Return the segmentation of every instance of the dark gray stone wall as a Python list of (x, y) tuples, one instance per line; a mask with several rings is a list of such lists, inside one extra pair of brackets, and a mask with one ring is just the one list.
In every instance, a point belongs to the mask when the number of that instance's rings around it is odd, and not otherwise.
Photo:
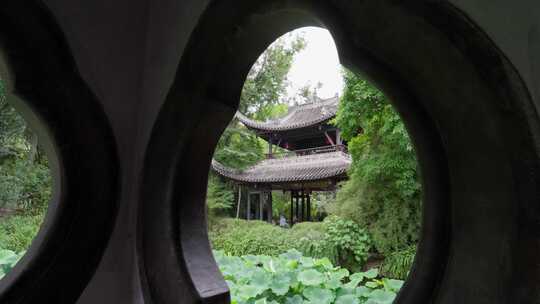
[[(157, 117), (174, 83), (177, 70), (194, 30), (210, 0), (160, 1), (138, 0), (45, 0), (46, 5), (55, 17), (66, 38), (82, 77), (101, 103), (112, 127), (118, 151), (120, 174), (119, 214), (108, 247), (94, 276), (79, 299), (79, 303), (150, 303), (149, 298), (142, 295), (149, 293), (141, 267), (143, 258), (137, 242), (141, 229), (138, 225), (145, 157)], [(540, 108), (540, 4), (536, 1), (487, 1), (452, 0), (454, 4), (461, 9), (485, 31), (516, 68), (534, 97), (536, 106)], [(462, 297), (455, 293), (461, 283), (457, 281), (462, 273), (456, 268), (457, 273), (449, 275), (438, 303), (471, 303), (474, 296), (469, 293)], [(526, 303), (512, 301), (502, 291), (506, 286), (493, 287), (495, 283), (486, 282), (485, 289), (480, 288), (483, 283), (478, 282), (477, 296), (498, 303)], [(472, 159), (459, 159), (459, 150), (449, 149), (456, 163), (463, 164)], [(231, 1), (225, 14), (233, 14), (242, 7)], [(183, 298), (185, 303), (195, 303), (197, 297), (187, 294)], [(182, 105), (196, 99), (179, 99), (175, 101), (180, 105), (177, 109), (182, 109)], [(478, 260), (468, 260), (466, 256), (459, 256), (460, 262), (483, 263)], [(463, 249), (476, 244), (462, 241)], [(346, 7), (352, 1), (334, 1)], [(189, 105), (184, 105), (186, 111), (197, 112)], [(192, 288), (187, 280), (182, 283), (186, 289)], [(489, 212), (504, 213), (507, 209), (497, 209)], [(483, 265), (489, 273), (489, 268), (504, 265)], [(490, 174), (511, 174), (504, 170)], [(485, 187), (493, 187), (487, 180)], [(457, 254), (467, 255), (464, 250)]]
[[(531, 0), (524, 0), (512, 2), (503, 0), (489, 1), (483, 1), (451, 0), (450, 2), (457, 6), (470, 16), (494, 41), (501, 50), (507, 55), (519, 72), (528, 86), (536, 90), (540, 87), (540, 83), (535, 78), (533, 70), (534, 62), (538, 60), (534, 58), (536, 51), (530, 48), (535, 38), (539, 40), (537, 30), (540, 25), (540, 7), (537, 1)], [(537, 106), (540, 102), (538, 100), (539, 96), (535, 96)]]

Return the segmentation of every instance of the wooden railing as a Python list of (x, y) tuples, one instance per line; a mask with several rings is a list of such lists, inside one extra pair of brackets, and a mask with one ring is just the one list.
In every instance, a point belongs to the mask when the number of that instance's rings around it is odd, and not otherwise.
[(313, 148), (297, 150), (289, 151), (285, 151), (275, 152), (271, 154), (265, 154), (267, 159), (276, 158), (282, 158), (296, 156), (309, 155), (327, 153), (340, 151), (347, 152), (347, 146), (343, 145), (328, 145), (330, 146), (325, 146)]

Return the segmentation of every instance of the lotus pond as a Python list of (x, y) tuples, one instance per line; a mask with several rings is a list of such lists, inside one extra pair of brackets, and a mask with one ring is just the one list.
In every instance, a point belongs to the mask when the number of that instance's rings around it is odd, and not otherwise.
[(334, 266), (327, 258), (317, 259), (303, 256), (299, 251), (291, 250), (276, 257), (260, 255), (232, 256), (220, 251), (215, 251), (214, 255), (221, 271), (230, 289), (233, 304), (391, 304), (395, 298), (397, 293), (404, 283), (400, 280), (381, 278), (376, 268), (363, 272), (351, 273), (346, 269)]

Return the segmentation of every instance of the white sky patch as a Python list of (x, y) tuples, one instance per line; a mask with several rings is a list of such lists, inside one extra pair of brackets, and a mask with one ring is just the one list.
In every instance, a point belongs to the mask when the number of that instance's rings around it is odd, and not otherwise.
[(326, 29), (315, 27), (303, 27), (285, 35), (292, 38), (297, 33), (302, 33), (306, 41), (306, 48), (295, 56), (288, 78), (291, 84), (287, 91), (288, 98), (296, 95), (301, 88), (307, 85), (314, 87), (320, 82), (322, 86), (318, 91), (318, 96), (322, 98), (327, 98), (335, 96), (337, 94), (342, 95), (343, 87), (344, 86), (340, 63), (335, 43), (330, 33)]

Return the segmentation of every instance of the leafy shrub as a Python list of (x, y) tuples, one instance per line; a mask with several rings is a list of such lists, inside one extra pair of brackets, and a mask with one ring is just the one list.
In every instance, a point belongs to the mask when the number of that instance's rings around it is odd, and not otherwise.
[(4, 207), (29, 209), (40, 208), (38, 209), (46, 208), (51, 197), (52, 181), (50, 170), (46, 161), (43, 163), (32, 163), (23, 158), (13, 158), (3, 161), (0, 165), (0, 195), (0, 208)]
[(6, 218), (0, 218), (0, 248), (11, 250), (17, 252), (25, 251), (30, 245), (39, 230), (44, 218), (44, 212), (31, 215), (22, 213), (9, 216)]
[(19, 199), (19, 207), (29, 211), (41, 212), (47, 208), (52, 195), (52, 178), (48, 164), (46, 161), (43, 163), (33, 163), (30, 165), (24, 166), (19, 173), (23, 182), (23, 190)]
[(236, 219), (227, 219), (211, 220), (209, 232), (212, 245), (215, 250), (222, 250), (228, 254), (239, 256), (246, 255), (278, 255), (291, 249), (295, 249), (310, 257), (319, 258), (327, 258), (333, 263), (354, 270), (360, 269), (366, 261), (371, 245), (370, 239), (366, 231), (352, 221), (341, 219), (335, 216), (327, 217), (324, 222), (309, 222), (296, 224), (290, 229), (285, 229), (259, 221), (248, 221)]
[(18, 178), (10, 173), (5, 167), (0, 165), (0, 208), (10, 207), (14, 207), (18, 204), (18, 200), (20, 196), (22, 189), (22, 185), (18, 182)]
[(214, 252), (216, 260), (230, 289), (233, 304), (245, 304), (249, 303), (258, 304), (349, 304), (391, 304), (398, 292), (404, 281), (388, 279), (375, 279), (379, 276), (377, 269), (351, 274), (345, 269), (338, 267), (334, 267), (328, 259), (315, 259), (303, 256), (297, 250), (291, 250), (276, 257), (251, 255), (240, 257), (226, 255), (220, 251)]
[(277, 255), (286, 251), (292, 247), (294, 243), (285, 229), (260, 221), (248, 221), (237, 219), (221, 219), (215, 221), (214, 225), (210, 227), (209, 234), (213, 248), (217, 250), (222, 250), (232, 255), (255, 255), (259, 254), (272, 255)]
[(385, 276), (398, 279), (406, 279), (414, 261), (416, 253), (416, 246), (411, 246), (406, 249), (389, 254), (385, 259), (381, 267), (381, 271)]
[(342, 219), (336, 216), (329, 216), (324, 220), (324, 224), (326, 235), (326, 239), (330, 246), (335, 247), (338, 253), (339, 265), (352, 269), (359, 268), (366, 262), (371, 247), (371, 241), (367, 231), (351, 220)]
[(324, 223), (320, 222), (306, 222), (295, 224), (289, 231), (290, 236), (289, 238), (297, 241), (292, 244), (291, 248), (295, 248), (307, 256), (315, 258), (328, 258), (332, 263), (337, 264), (339, 261), (339, 254), (335, 245), (328, 241), (328, 237)]
[(11, 270), (24, 254), (25, 253), (24, 251), (18, 254), (10, 250), (0, 249), (0, 279), (6, 275), (7, 273), (11, 271)]

